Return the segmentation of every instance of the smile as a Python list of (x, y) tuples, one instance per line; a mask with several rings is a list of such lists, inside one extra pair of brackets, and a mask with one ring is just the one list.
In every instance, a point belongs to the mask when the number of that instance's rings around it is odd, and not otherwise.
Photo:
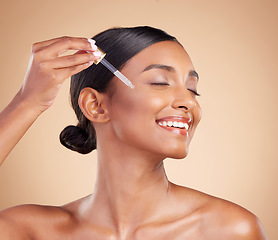
[(156, 122), (158, 125), (166, 130), (173, 132), (177, 134), (182, 134), (180, 135), (188, 136), (188, 131), (192, 122), (190, 118), (186, 118), (181, 116), (170, 116), (160, 119), (156, 120)]
[(188, 130), (189, 129), (189, 125), (186, 123), (176, 121), (172, 122), (174, 121), (161, 121), (163, 122), (159, 122), (157, 123), (161, 126), (168, 127), (172, 127), (177, 128), (184, 129)]

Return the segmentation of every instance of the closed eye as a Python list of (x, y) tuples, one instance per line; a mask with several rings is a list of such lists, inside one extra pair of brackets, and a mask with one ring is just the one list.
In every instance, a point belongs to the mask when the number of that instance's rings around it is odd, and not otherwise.
[(194, 90), (190, 89), (187, 89), (191, 92), (195, 94), (194, 95), (198, 96), (202, 96)]
[[(170, 84), (166, 82), (153, 82), (149, 84), (152, 84), (150, 85), (159, 86), (169, 86)], [(188, 89), (189, 91), (193, 93), (193, 94), (197, 96), (202, 96), (198, 93), (197, 92), (197, 91), (190, 89)]]
[(170, 85), (166, 82), (153, 82), (149, 84), (153, 85), (164, 86), (168, 86)]

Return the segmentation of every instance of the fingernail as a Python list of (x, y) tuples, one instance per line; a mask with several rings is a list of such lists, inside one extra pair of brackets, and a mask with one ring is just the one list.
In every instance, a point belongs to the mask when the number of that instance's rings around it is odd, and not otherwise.
[(100, 57), (101, 56), (101, 52), (96, 51), (94, 52), (93, 53), (95, 57)]
[(92, 39), (88, 39), (89, 43), (90, 43), (92, 48), (94, 51), (97, 50), (97, 46), (95, 45), (96, 41)]
[(96, 42), (94, 39), (88, 39), (89, 42), (94, 45)]

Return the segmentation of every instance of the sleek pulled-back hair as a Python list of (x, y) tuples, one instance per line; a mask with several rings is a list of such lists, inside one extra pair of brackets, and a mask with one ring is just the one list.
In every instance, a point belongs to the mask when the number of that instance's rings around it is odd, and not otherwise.
[[(60, 141), (65, 147), (83, 154), (87, 154), (96, 148), (96, 140), (95, 131), (91, 123), (83, 114), (78, 104), (79, 94), (83, 88), (90, 87), (100, 92), (106, 92), (109, 86), (109, 84), (114, 75), (101, 64), (96, 65), (94, 64), (88, 68), (72, 76), (70, 89), (71, 101), (72, 106), (76, 114), (78, 121), (77, 126), (68, 126), (60, 133)], [(159, 29), (146, 26), (139, 26), (141, 27), (125, 28), (113, 28), (100, 33), (93, 37), (96, 42), (97, 46), (101, 48), (106, 54), (105, 58), (118, 69), (121, 69), (131, 58), (144, 49), (155, 43), (163, 41), (173, 41), (177, 42), (176, 38)]]

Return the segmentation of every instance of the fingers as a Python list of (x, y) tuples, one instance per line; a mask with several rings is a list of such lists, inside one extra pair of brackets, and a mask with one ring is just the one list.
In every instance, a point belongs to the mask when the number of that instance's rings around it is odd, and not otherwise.
[(93, 52), (91, 52), (80, 50), (74, 54), (56, 58), (51, 60), (40, 63), (41, 70), (42, 68), (44, 72), (50, 72), (54, 70), (57, 81), (61, 83), (62, 82), (67, 78), (87, 68), (94, 63), (95, 60), (99, 59), (100, 56), (95, 56)]
[(34, 53), (46, 47), (59, 40), (64, 37), (59, 37), (57, 38), (52, 39), (39, 42), (33, 44), (32, 48), (32, 52)]
[(71, 66), (67, 68), (57, 69), (56, 71), (57, 79), (61, 79), (61, 83), (66, 79), (72, 76), (73, 75), (78, 73), (82, 71), (87, 68), (93, 64), (93, 62), (89, 62), (85, 63), (78, 65)]
[(60, 38), (54, 39), (39, 43), (38, 47), (34, 47), (35, 52), (38, 58), (51, 59), (58, 57), (61, 54), (69, 50), (72, 50), (95, 51), (97, 47), (93, 44), (92, 44), (85, 38), (66, 37), (62, 37)]
[(92, 62), (98, 59), (100, 57), (96, 57), (93, 53), (89, 52), (82, 53), (78, 52), (78, 53), (71, 55), (60, 57), (54, 59), (43, 63), (45, 64), (43, 65), (48, 65), (46, 67), (54, 69), (59, 69), (72, 67), (83, 64)]
[[(48, 74), (56, 77), (57, 82), (61, 83), (67, 78), (76, 73), (83, 70), (93, 64), (94, 61), (99, 58), (99, 56), (95, 57), (93, 53), (97, 48), (94, 40), (89, 40), (85, 38), (67, 37), (61, 37), (53, 39), (34, 44), (33, 47), (33, 60), (34, 68), (36, 65), (41, 73)], [(65, 56), (58, 56), (63, 53), (69, 50), (76, 50), (76, 53)]]

